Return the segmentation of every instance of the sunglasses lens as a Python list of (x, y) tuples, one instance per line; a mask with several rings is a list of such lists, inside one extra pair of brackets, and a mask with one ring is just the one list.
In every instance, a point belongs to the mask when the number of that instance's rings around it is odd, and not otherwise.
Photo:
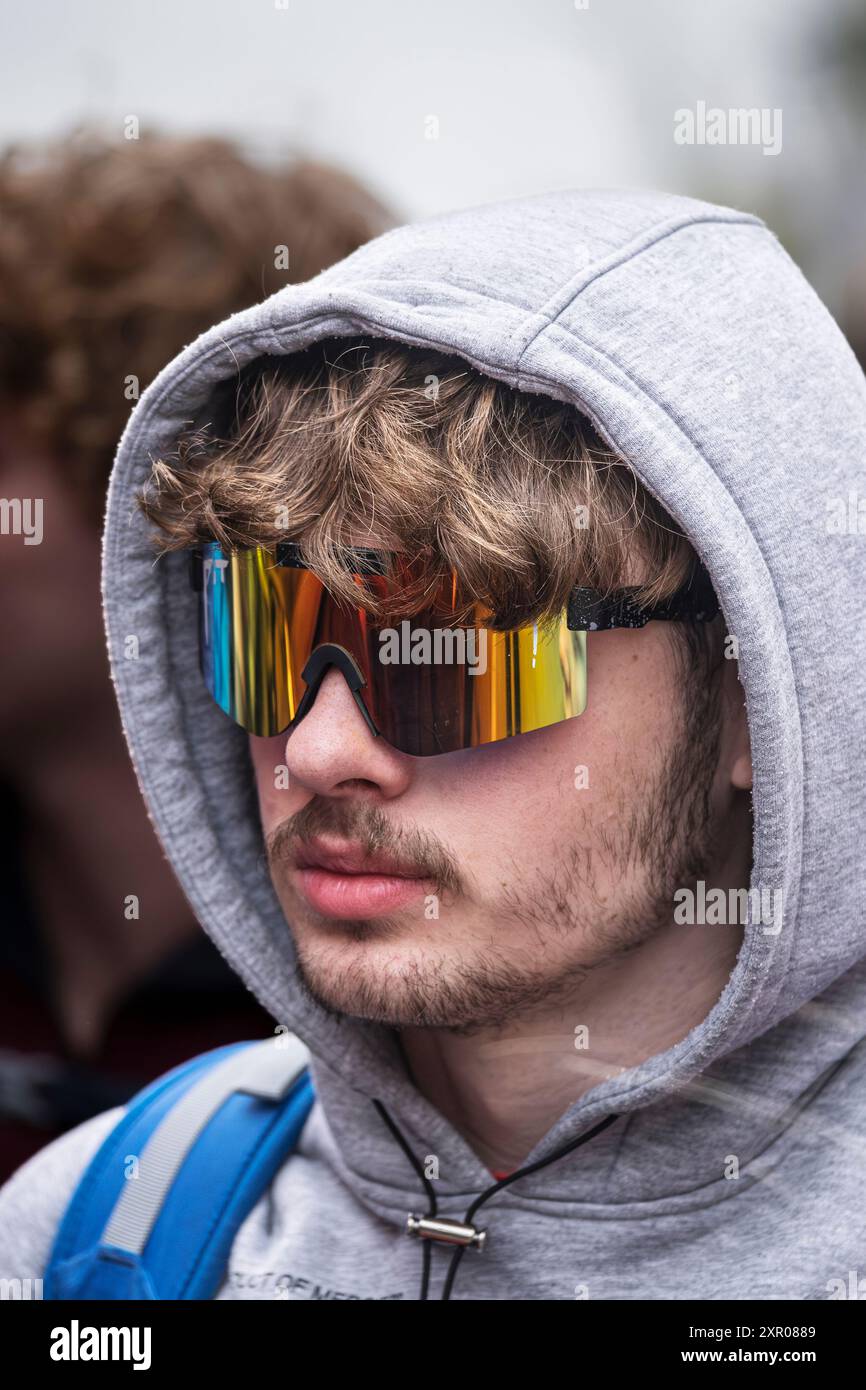
[(202, 547), (202, 586), (199, 612), (200, 662), (205, 683), (217, 705), (248, 732), (268, 737), (287, 729), (303, 692), (297, 642), (289, 639), (294, 626), (299, 638), (317, 605), (322, 586), (305, 584), (306, 572), (277, 567), (273, 552), (261, 547), (229, 554), (213, 543)]
[(567, 630), (565, 622), (545, 628), (531, 627), (505, 633), (495, 632), (481, 625), (426, 627), (414, 616), (411, 623), (370, 633), (376, 644), (368, 642), (365, 697), (379, 731), (393, 746), (419, 757), (474, 747), (545, 727), (581, 713), (586, 705), (586, 634)]
[[(446, 576), (430, 597), (428, 607), (392, 627), (364, 627), (364, 671), (368, 688), (364, 693), (370, 713), (383, 737), (396, 748), (419, 757), (474, 747), (547, 726), (581, 713), (586, 705), (586, 633), (568, 630), (566, 619), (501, 633), (486, 627), (490, 614), (480, 603), (467, 606), (455, 575)], [(370, 586), (384, 595), (386, 580), (372, 576)], [(412, 568), (395, 576), (398, 586), (408, 578)], [(348, 632), (342, 643), (354, 651)]]
[[(201, 666), (207, 688), (221, 709), (249, 732), (267, 737), (286, 731), (306, 689), (301, 673), (311, 653), (323, 643), (336, 643), (352, 654), (366, 681), (360, 694), (380, 734), (397, 749), (418, 757), (469, 748), (544, 727), (582, 713), (586, 703), (586, 634), (568, 629), (565, 619), (501, 634), (484, 626), (485, 612), (479, 605), (459, 625), (452, 620), (459, 610), (453, 580), (445, 581), (426, 610), (390, 627), (373, 623), (363, 610), (336, 604), (312, 571), (277, 565), (274, 552), (261, 547), (225, 555), (217, 544), (203, 545), (200, 623)], [(363, 580), (375, 593), (394, 581), (368, 574)]]

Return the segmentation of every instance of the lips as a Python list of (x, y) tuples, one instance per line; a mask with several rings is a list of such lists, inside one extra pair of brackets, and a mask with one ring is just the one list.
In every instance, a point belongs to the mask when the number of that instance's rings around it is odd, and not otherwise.
[(330, 847), (322, 840), (314, 839), (299, 846), (295, 856), (295, 864), (298, 869), (317, 868), (344, 875), (374, 875), (415, 879), (424, 877), (413, 868), (386, 854), (366, 855), (360, 846)]
[(333, 845), (318, 838), (299, 845), (296, 852), (294, 877), (297, 887), (314, 910), (324, 916), (336, 919), (354, 919), (375, 917), (408, 905), (433, 889), (432, 881), (420, 876), (415, 868), (385, 854), (366, 855), (360, 846), (351, 844)]

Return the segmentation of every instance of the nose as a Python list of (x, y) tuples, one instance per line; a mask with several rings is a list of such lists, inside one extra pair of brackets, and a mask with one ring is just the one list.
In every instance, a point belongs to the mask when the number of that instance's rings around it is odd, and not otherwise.
[(359, 786), (366, 786), (386, 797), (399, 796), (411, 782), (413, 761), (374, 733), (357, 703), (343, 670), (333, 664), (321, 678), (305, 713), (289, 733), (286, 744), (285, 762), (291, 778), (318, 795), (349, 795), (357, 793)]

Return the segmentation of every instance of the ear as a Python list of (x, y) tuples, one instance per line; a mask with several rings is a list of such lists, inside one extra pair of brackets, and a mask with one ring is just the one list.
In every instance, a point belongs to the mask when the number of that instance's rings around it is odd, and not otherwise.
[(738, 790), (752, 790), (753, 776), (750, 739), (744, 692), (738, 676), (738, 662), (734, 659), (728, 659), (725, 665), (731, 669), (726, 672), (725, 689), (727, 706), (726, 729), (726, 759), (731, 785)]
[(731, 782), (734, 787), (741, 790), (752, 790), (753, 776), (751, 755), (748, 751), (737, 758), (731, 770)]

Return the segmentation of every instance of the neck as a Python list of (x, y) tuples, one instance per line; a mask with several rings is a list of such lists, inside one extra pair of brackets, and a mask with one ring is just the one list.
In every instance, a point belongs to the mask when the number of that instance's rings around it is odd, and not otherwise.
[[(593, 1086), (671, 1047), (706, 1017), (728, 980), (742, 941), (743, 929), (739, 924), (683, 926), (672, 922), (653, 933), (638, 947), (590, 970), (564, 1005), (560, 998), (555, 1009), (541, 1009), (500, 1031), (461, 1036), (439, 1028), (401, 1030), (401, 1042), (415, 1086), (458, 1130), (490, 1170), (516, 1169), (569, 1106)], [(716, 877), (714, 886), (729, 887)]]

